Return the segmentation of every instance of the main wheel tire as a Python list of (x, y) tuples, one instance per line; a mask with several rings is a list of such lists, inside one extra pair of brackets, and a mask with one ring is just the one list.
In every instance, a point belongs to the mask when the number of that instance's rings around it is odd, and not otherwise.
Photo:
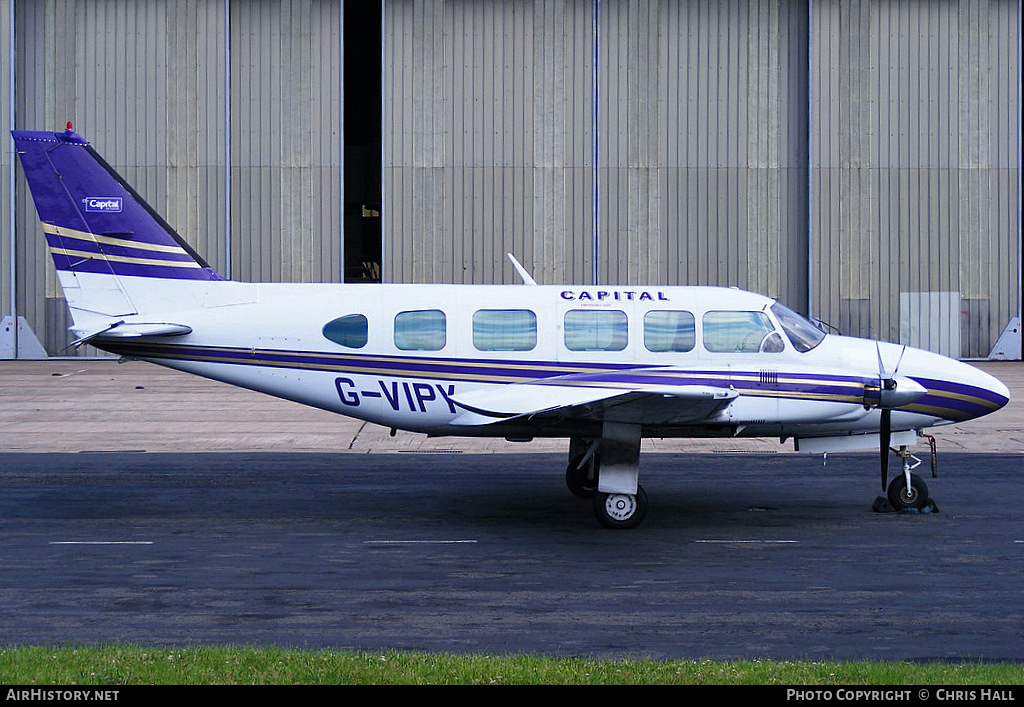
[(920, 510), (925, 508), (929, 501), (929, 493), (926, 483), (919, 477), (911, 474), (911, 482), (909, 490), (905, 478), (901, 473), (890, 483), (887, 490), (887, 497), (890, 504), (897, 511), (912, 509)]
[(566, 471), (566, 482), (567, 486), (573, 495), (579, 498), (586, 499), (593, 498), (595, 491), (595, 485), (594, 480), (590, 479), (586, 469), (576, 469), (573, 465), (569, 465)]
[(596, 455), (579, 469), (579, 460), (571, 459), (567, 467), (565, 477), (567, 486), (573, 495), (582, 499), (589, 499), (593, 498), (597, 488), (599, 469), (599, 462)]
[(611, 493), (594, 493), (594, 511), (598, 520), (604, 527), (612, 529), (628, 529), (636, 527), (645, 517), (648, 505), (647, 496), (642, 486), (638, 485), (636, 494)]

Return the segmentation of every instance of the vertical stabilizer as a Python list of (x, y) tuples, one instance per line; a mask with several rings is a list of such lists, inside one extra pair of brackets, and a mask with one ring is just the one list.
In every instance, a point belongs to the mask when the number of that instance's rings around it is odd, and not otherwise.
[(143, 282), (204, 281), (223, 280), (92, 148), (86, 140), (69, 128), (65, 133), (25, 131), (11, 132), (65, 296), (79, 332), (103, 325), (108, 318), (130, 316), (139, 313), (131, 293)]

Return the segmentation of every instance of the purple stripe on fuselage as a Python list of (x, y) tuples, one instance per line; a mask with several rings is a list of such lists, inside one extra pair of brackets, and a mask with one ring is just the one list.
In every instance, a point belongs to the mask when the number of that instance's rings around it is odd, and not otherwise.
[(670, 368), (658, 369), (640, 369), (631, 364), (564, 363), (547, 361), (510, 361), (478, 359), (447, 359), (312, 352), (255, 350), (246, 348), (196, 347), (186, 345), (119, 342), (96, 342), (101, 347), (115, 353), (146, 358), (169, 358), (246, 365), (329, 370), (358, 374), (397, 377), (478, 380), (484, 382), (543, 382), (553, 385), (590, 385), (641, 389), (645, 386), (700, 385), (715, 387), (739, 387), (747, 394), (771, 396), (783, 395), (842, 398), (859, 397), (856, 377), (840, 376), (840, 382), (821, 376), (806, 383), (793, 382), (771, 383), (751, 379), (753, 373), (740, 374), (706, 370), (693, 372)]
[[(319, 368), (347, 372), (396, 377), (505, 379), (530, 380), (564, 375), (571, 370), (579, 370), (583, 365), (560, 364), (556, 362), (424, 358), (409, 356), (375, 356), (356, 354), (337, 354), (320, 352), (276, 351), (256, 349), (220, 347), (193, 347), (187, 345), (113, 341), (96, 344), (114, 353), (142, 357), (214, 361), (245, 365), (288, 367), (311, 369)], [(622, 370), (631, 366), (612, 364), (586, 365), (592, 370)]]
[[(761, 382), (753, 372), (640, 368), (630, 364), (613, 364), (540, 361), (506, 361), (490, 359), (448, 359), (318, 352), (280, 351), (226, 347), (209, 347), (141, 342), (97, 342), (99, 347), (115, 353), (143, 358), (203, 361), (238, 365), (279, 367), (392, 377), (431, 378), (488, 382), (513, 381), (533, 381), (556, 385), (601, 385), (640, 389), (645, 385), (705, 385), (713, 387), (738, 387), (746, 395), (830, 398), (842, 401), (861, 394), (856, 386), (876, 379), (847, 375), (779, 374), (780, 382)], [(917, 379), (932, 391), (915, 403), (901, 409), (951, 420), (959, 420), (977, 416), (1005, 404), (1003, 397), (985, 389), (943, 381)], [(949, 394), (975, 398), (966, 400)], [(795, 382), (787, 379), (801, 379), (807, 382)]]
[[(916, 381), (928, 389), (929, 394), (917, 402), (921, 404), (935, 404), (935, 401), (941, 401), (943, 406), (961, 409), (968, 409), (960, 406), (970, 406), (983, 407), (987, 409), (999, 409), (1007, 404), (1008, 398), (988, 389), (951, 381), (914, 377)], [(940, 395), (933, 395), (943, 393), (977, 399), (972, 401)]]
[[(780, 372), (777, 376), (765, 378), (756, 373), (732, 371), (694, 371), (668, 367), (657, 369), (630, 367), (628, 372), (614, 376), (615, 382), (639, 385), (651, 384), (666, 385), (699, 385), (716, 387), (731, 385), (748, 391), (787, 392), (828, 395), (848, 395), (861, 393), (864, 383), (870, 381), (863, 378), (848, 376), (789, 374)], [(560, 376), (557, 381), (564, 384), (599, 383), (608, 379), (607, 374), (595, 373)]]

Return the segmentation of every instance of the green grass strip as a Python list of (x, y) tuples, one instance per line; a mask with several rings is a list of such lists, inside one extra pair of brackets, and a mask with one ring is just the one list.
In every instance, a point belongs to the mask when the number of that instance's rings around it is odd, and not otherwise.
[(656, 661), (514, 656), (463, 656), (392, 652), (365, 652), (305, 651), (270, 648), (214, 648), (154, 649), (130, 646), (93, 647), (28, 647), (0, 648), (0, 685), (210, 685), (377, 684), (618, 685), (654, 684), (707, 685), (1015, 685), (1024, 684), (1024, 667), (1016, 664), (965, 662), (796, 662), (760, 660), (728, 662), (693, 660)]

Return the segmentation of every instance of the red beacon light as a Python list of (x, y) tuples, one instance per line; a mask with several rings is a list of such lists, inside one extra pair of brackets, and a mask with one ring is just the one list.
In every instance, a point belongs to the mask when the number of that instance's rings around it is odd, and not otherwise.
[(61, 136), (64, 141), (80, 144), (88, 144), (81, 136), (74, 132), (72, 121), (67, 121), (66, 125), (66, 129), (62, 136)]

